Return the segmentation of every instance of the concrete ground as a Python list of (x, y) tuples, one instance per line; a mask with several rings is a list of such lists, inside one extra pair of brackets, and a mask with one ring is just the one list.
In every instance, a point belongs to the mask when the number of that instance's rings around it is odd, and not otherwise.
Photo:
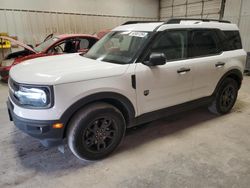
[(26, 135), (15, 128), (12, 122), (9, 122), (5, 103), (7, 96), (7, 86), (0, 83), (0, 188), (11, 187), (44, 187), (48, 188), (61, 187), (77, 187), (132, 188), (144, 188), (151, 187), (155, 188), (166, 187), (225, 187), (246, 188), (250, 187), (250, 77), (245, 77), (237, 102), (231, 113), (223, 116), (216, 116), (211, 114), (204, 108), (198, 109), (144, 125), (137, 128), (128, 130), (126, 137), (116, 152), (106, 159), (95, 162), (83, 162), (75, 158), (67, 147), (65, 154), (60, 153), (56, 148), (48, 149), (42, 147), (38, 141)]

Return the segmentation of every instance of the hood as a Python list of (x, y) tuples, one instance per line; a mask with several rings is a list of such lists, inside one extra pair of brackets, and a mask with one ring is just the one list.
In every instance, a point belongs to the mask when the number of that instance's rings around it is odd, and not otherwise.
[(11, 41), (11, 42), (16, 44), (34, 53), (38, 53), (36, 51), (29, 46), (19, 41), (18, 41), (6, 36), (0, 36), (0, 39), (8, 40)]
[(105, 62), (91, 59), (83, 57), (76, 53), (74, 54), (70, 54), (44, 57), (30, 60), (24, 62), (13, 67), (10, 71), (10, 76), (16, 81), (20, 83), (32, 84), (49, 85), (54, 85), (72, 82), (74, 82), (95, 79), (107, 77), (118, 76), (122, 75), (128, 68), (129, 64), (124, 65)]

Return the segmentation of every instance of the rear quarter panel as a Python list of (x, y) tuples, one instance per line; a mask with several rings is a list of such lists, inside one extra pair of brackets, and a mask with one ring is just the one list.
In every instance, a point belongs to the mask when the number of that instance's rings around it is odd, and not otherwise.
[(238, 49), (240, 50), (235, 50), (223, 52), (225, 57), (225, 61), (226, 63), (224, 69), (224, 73), (225, 73), (231, 70), (236, 69), (240, 70), (242, 73), (243, 75), (246, 62), (246, 53), (244, 49)]

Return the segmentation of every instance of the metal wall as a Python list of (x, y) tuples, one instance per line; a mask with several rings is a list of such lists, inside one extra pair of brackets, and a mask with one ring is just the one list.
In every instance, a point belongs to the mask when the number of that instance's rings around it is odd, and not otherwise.
[[(164, 20), (173, 17), (213, 18), (218, 19), (220, 17), (222, 0), (135, 0), (90, 0), (63, 0), (57, 1), (45, 0), (41, 1), (27, 0), (0, 0), (0, 32), (7, 32), (13, 36), (18, 36), (18, 39), (33, 45), (43, 40), (45, 36), (51, 33), (59, 34), (64, 33), (87, 33), (91, 34), (99, 31), (103, 29), (110, 29), (128, 20), (158, 20), (156, 19)], [(250, 0), (226, 0), (224, 14), (224, 18), (238, 24), (240, 28), (244, 48), (250, 52), (250, 37), (249, 33), (250, 29)]]
[(91, 34), (104, 29), (111, 29), (124, 22), (130, 20), (151, 20), (153, 21), (158, 19), (158, 6), (159, 8), (158, 0), (118, 0), (114, 1), (110, 0), (103, 1), (99, 0), (94, 0), (90, 1), (86, 0), (63, 0), (57, 1), (45, 0), (41, 1), (27, 0), (0, 0), (0, 32), (6, 32), (12, 36), (17, 36), (19, 40), (21, 40), (29, 44), (35, 44), (41, 42), (45, 37), (47, 35), (51, 33), (59, 34), (66, 33), (86, 33)]
[[(225, 6), (223, 7), (222, 0), (160, 0), (160, 19), (164, 21), (172, 17), (207, 18), (212, 18), (217, 19), (222, 18), (238, 25), (240, 29), (244, 49), (250, 52), (250, 10), (250, 0), (225, 0)], [(223, 10), (224, 7), (224, 12)]]
[(160, 3), (160, 19), (162, 20), (166, 20), (172, 17), (177, 17), (206, 18), (210, 18), (219, 19), (220, 15), (221, 5), (221, 0), (161, 0)]
[(250, 9), (250, 0), (227, 0), (225, 5), (224, 18), (224, 19), (229, 20), (234, 23), (236, 23), (239, 27), (241, 32), (241, 36), (244, 49), (249, 52), (250, 52)]

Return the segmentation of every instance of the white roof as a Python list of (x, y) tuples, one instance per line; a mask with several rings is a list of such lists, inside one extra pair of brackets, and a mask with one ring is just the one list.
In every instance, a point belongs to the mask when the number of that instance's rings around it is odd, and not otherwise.
[(165, 24), (161, 26), (156, 30), (158, 31), (162, 31), (167, 29), (190, 28), (205, 28), (227, 30), (239, 30), (236, 24), (227, 23), (212, 21), (208, 22), (204, 22), (195, 20), (196, 21), (181, 21), (180, 24)]
[(157, 27), (163, 24), (165, 22), (152, 22), (150, 23), (142, 23), (134, 24), (122, 25), (117, 27), (112, 30), (114, 31), (148, 31), (148, 32), (152, 31)]
[(162, 31), (168, 29), (172, 29), (191, 28), (212, 28), (224, 30), (239, 30), (238, 26), (236, 24), (219, 22), (213, 21), (205, 22), (197, 20), (188, 20), (183, 21), (179, 22), (181, 23), (173, 24), (164, 24), (164, 22), (160, 22), (144, 23), (133, 24), (123, 25), (117, 27), (112, 31), (154, 31), (157, 27), (157, 31)]

